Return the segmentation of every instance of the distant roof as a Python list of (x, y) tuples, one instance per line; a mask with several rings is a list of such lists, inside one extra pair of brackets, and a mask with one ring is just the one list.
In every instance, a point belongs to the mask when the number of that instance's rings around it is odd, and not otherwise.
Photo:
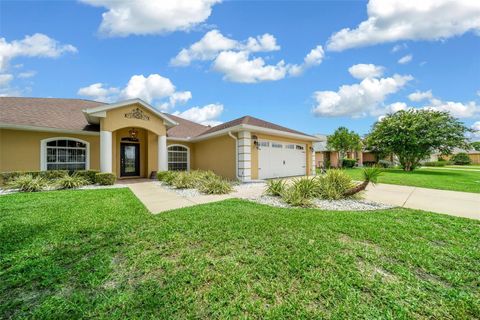
[(81, 110), (104, 105), (104, 103), (95, 101), (79, 99), (43, 98), (5, 97), (0, 97), (0, 123), (28, 126), (41, 127), (80, 131), (99, 131), (98, 125), (92, 125), (88, 123)]
[(229, 121), (219, 125), (215, 126), (204, 132), (200, 135), (204, 135), (208, 134), (232, 127), (243, 124), (255, 126), (263, 128), (271, 129), (285, 132), (309, 136), (313, 137), (313, 136), (306, 134), (302, 132), (291, 129), (269, 122), (250, 116), (245, 116), (240, 118)]
[(327, 137), (329, 136), (322, 134), (315, 134), (314, 136), (320, 139), (321, 139), (321, 141), (315, 142), (313, 144), (313, 148), (315, 152), (317, 152), (328, 151), (327, 146)]

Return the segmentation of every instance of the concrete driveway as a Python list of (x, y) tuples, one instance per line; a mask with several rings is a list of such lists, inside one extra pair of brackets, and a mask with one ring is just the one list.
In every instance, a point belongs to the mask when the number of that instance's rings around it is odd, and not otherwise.
[(473, 219), (480, 219), (480, 194), (463, 192), (440, 190), (416, 187), (385, 184), (378, 184), (374, 186), (370, 185), (365, 194), (365, 199), (378, 202), (408, 208), (417, 209)]

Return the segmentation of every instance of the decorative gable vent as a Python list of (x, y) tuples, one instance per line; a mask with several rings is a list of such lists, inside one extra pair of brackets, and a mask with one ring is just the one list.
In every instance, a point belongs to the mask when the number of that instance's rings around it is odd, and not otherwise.
[(130, 112), (129, 113), (125, 113), (125, 118), (134, 119), (144, 120), (149, 121), (150, 119), (150, 118), (144, 111), (137, 107)]

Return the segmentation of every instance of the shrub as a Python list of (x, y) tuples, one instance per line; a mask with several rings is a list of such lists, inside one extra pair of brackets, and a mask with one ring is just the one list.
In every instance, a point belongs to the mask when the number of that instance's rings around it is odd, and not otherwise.
[(171, 182), (171, 186), (172, 184), (175, 188), (182, 189), (190, 189), (195, 188), (198, 184), (198, 177), (194, 174), (188, 173), (190, 172), (182, 172), (177, 173), (174, 178)]
[(377, 164), (379, 164), (377, 165), (383, 168), (390, 168), (394, 166), (394, 163), (390, 161), (386, 160), (379, 160)]
[(346, 191), (354, 187), (354, 184), (351, 178), (347, 173), (342, 170), (335, 169), (327, 170), (326, 174), (318, 178), (318, 191), (319, 197), (323, 199), (334, 200), (340, 199), (344, 198)]
[(72, 189), (76, 188), (89, 184), (89, 181), (81, 176), (77, 175), (70, 176), (66, 176), (61, 178), (56, 181), (56, 185), (58, 189)]
[(7, 184), (18, 177), (26, 175), (31, 175), (33, 178), (38, 177), (44, 178), (48, 180), (52, 180), (63, 177), (68, 175), (68, 171), (66, 170), (50, 170), (48, 171), (18, 171), (4, 172), (0, 173), (0, 176), (1, 184)]
[(350, 159), (344, 158), (346, 159), (342, 159), (342, 167), (347, 168), (352, 168), (356, 165), (357, 161), (354, 159)]
[(41, 191), (48, 186), (48, 182), (43, 178), (39, 176), (34, 177), (30, 174), (25, 175), (21, 175), (13, 179), (6, 184), (9, 189), (18, 189), (22, 192), (36, 192)]
[(68, 176), (69, 172), (68, 170), (50, 170), (46, 171), (39, 171), (38, 174), (39, 176), (48, 180), (53, 180), (61, 178)]
[(467, 165), (471, 163), (471, 159), (469, 157), (467, 153), (462, 152), (457, 154), (455, 154), (451, 159), (455, 165)]
[(73, 176), (78, 177), (80, 177), (86, 180), (86, 184), (93, 184), (96, 182), (95, 177), (97, 173), (100, 173), (96, 170), (79, 170), (74, 172)]
[(231, 185), (229, 181), (223, 179), (218, 177), (218, 178), (209, 179), (205, 179), (199, 186), (199, 190), (203, 193), (208, 194), (227, 194), (233, 191), (232, 185)]
[(427, 162), (423, 163), (424, 166), (433, 167), (442, 167), (448, 164), (448, 162), (446, 161), (430, 161), (432, 162)]
[(180, 172), (181, 171), (163, 171), (165, 172), (160, 172), (157, 174), (157, 178), (161, 181), (166, 183), (166, 184), (170, 185), (175, 178)]
[(292, 186), (297, 189), (300, 195), (305, 198), (310, 199), (318, 196), (319, 194), (319, 184), (317, 178), (312, 178), (302, 177), (304, 178), (296, 179), (294, 180)]
[(283, 192), (284, 192), (286, 187), (286, 183), (285, 180), (278, 180), (280, 179), (274, 180), (273, 179), (267, 181), (267, 187), (265, 192), (267, 195), (276, 196), (281, 196)]
[(364, 167), (372, 167), (377, 165), (378, 164), (374, 161), (364, 161), (363, 164)]
[(101, 185), (112, 185), (115, 183), (116, 179), (116, 175), (112, 173), (96, 173), (95, 178), (96, 183), (100, 184)]
[(312, 205), (311, 199), (304, 196), (299, 188), (297, 188), (293, 185), (285, 189), (281, 196), (282, 196), (283, 201), (292, 206), (307, 207), (313, 206)]

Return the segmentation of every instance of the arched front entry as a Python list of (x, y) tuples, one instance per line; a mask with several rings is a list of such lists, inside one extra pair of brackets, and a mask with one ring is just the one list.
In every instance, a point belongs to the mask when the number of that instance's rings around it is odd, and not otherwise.
[(157, 171), (164, 171), (168, 169), (167, 160), (167, 151), (166, 132), (168, 128), (178, 124), (138, 98), (116, 104), (87, 109), (89, 121), (100, 125), (100, 171), (114, 173), (119, 177), (149, 177)]

